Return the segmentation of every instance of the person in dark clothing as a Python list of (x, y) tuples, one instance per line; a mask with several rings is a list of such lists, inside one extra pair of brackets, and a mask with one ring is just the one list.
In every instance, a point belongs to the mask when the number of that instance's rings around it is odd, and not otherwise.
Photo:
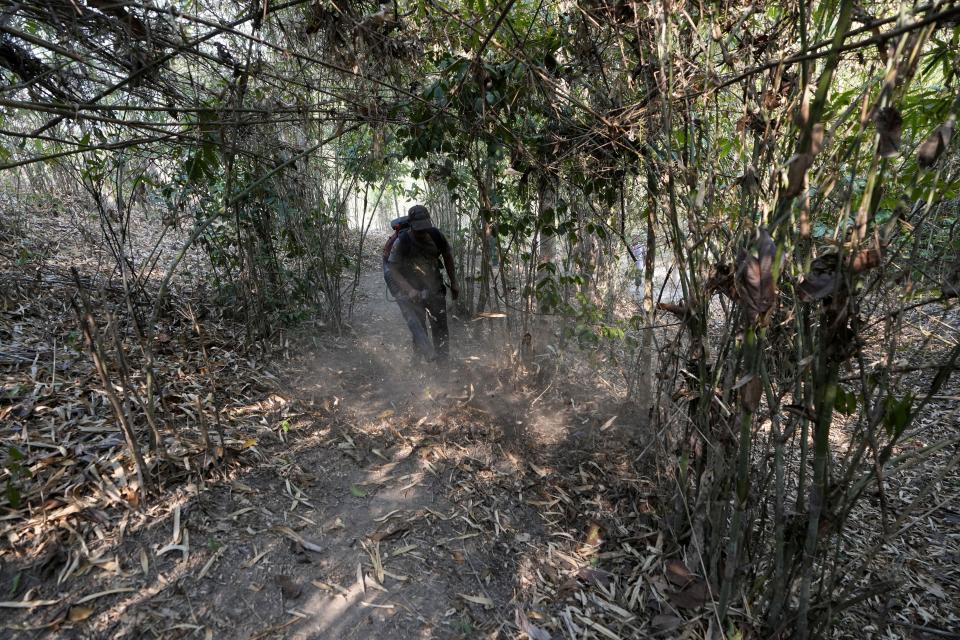
[[(394, 296), (411, 332), (416, 352), (428, 361), (447, 360), (449, 353), (449, 336), (446, 305), (446, 290), (440, 271), (441, 260), (449, 278), (451, 294), (454, 300), (458, 298), (459, 292), (450, 245), (442, 233), (432, 225), (428, 211), (423, 205), (414, 205), (408, 212), (408, 228), (396, 231), (384, 247), (383, 258), (384, 277), (391, 292)], [(429, 319), (432, 342), (427, 334), (427, 323)]]

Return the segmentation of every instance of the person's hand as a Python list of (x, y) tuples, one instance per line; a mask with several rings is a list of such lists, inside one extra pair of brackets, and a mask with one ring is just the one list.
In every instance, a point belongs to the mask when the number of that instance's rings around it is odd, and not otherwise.
[(457, 300), (459, 296), (460, 290), (456, 283), (451, 283), (450, 288), (451, 292), (451, 296), (453, 300)]

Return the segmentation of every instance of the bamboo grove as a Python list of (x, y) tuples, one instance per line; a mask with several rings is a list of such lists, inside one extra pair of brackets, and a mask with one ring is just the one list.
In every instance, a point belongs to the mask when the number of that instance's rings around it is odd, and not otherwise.
[[(213, 294), (246, 323), (249, 342), (269, 340), (275, 327), (316, 314), (337, 331), (349, 325), (360, 255), (351, 226), (365, 232), (382, 223), (370, 213), (401, 192), (426, 200), (450, 234), (466, 280), (461, 312), (509, 311), (509, 341), (556, 332), (558, 341), (606, 351), (619, 368), (647, 425), (661, 484), (661, 528), (700, 574), (714, 632), (726, 635), (748, 626), (771, 638), (827, 636), (843, 609), (895, 587), (869, 577), (862, 549), (849, 561), (844, 534), (852, 510), (900, 471), (950, 453), (939, 477), (956, 468), (958, 437), (904, 450), (923, 408), (945, 387), (960, 358), (960, 346), (932, 345), (922, 365), (901, 363), (899, 338), (907, 311), (920, 308), (950, 309), (960, 292), (960, 244), (955, 123), (960, 104), (960, 2), (691, 2), (684, 1), (398, 0), (380, 5), (354, 0), (227, 1), (26, 0), (4, 2), (0, 26), (0, 161), (4, 181), (67, 208), (72, 197), (91, 204), (129, 292), (140, 333), (150, 336), (186, 254), (199, 247), (218, 275)], [(179, 252), (136, 261), (127, 249), (133, 218), (155, 216), (183, 236)], [(643, 287), (640, 310), (623, 315), (624, 259), (642, 245)], [(903, 533), (921, 513), (885, 511), (869, 543), (879, 549)], [(666, 260), (680, 286), (677, 300), (665, 301), (654, 286), (656, 266)], [(843, 447), (830, 440), (837, 419), (849, 421), (852, 437)], [(921, 375), (922, 392), (905, 391), (902, 376)], [(135, 453), (138, 436), (131, 426), (125, 433)], [(86, 328), (92, 311), (77, 307)]]

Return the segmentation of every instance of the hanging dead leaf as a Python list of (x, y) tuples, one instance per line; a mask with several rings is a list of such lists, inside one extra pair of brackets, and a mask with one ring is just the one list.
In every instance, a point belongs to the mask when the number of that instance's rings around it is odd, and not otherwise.
[(773, 275), (774, 260), (777, 252), (776, 246), (766, 229), (761, 229), (755, 248), (756, 256), (746, 252), (741, 253), (738, 266), (736, 282), (739, 298), (746, 308), (749, 322), (764, 324), (774, 305), (776, 294), (776, 285)]
[(898, 154), (901, 140), (902, 128), (903, 121), (899, 112), (896, 108), (887, 106), (878, 111), (874, 118), (875, 124), (879, 138), (877, 150), (877, 154), (881, 157), (886, 158), (893, 157)]
[(800, 128), (806, 125), (810, 118), (810, 102), (812, 95), (812, 88), (808, 85), (803, 88), (800, 104), (794, 115), (794, 121)]
[(947, 120), (936, 128), (924, 142), (919, 146), (917, 154), (918, 164), (924, 168), (929, 168), (933, 166), (950, 143), (955, 126), (956, 120), (956, 116), (951, 114)]
[(958, 264), (944, 279), (941, 289), (944, 300), (956, 297), (960, 297), (960, 264)]
[(718, 263), (713, 266), (705, 286), (710, 293), (720, 293), (725, 295), (732, 300), (736, 300), (737, 296), (735, 282), (735, 270), (733, 265), (728, 263)]
[(788, 162), (786, 170), (786, 179), (787, 185), (783, 193), (783, 197), (790, 198), (798, 196), (804, 190), (806, 172), (812, 166), (814, 157), (812, 153), (801, 153), (796, 155)]
[(861, 250), (848, 259), (850, 271), (856, 273), (879, 266), (881, 259), (881, 253), (879, 249), (875, 248)]
[(838, 269), (839, 260), (837, 254), (831, 253), (819, 257), (811, 263), (810, 272), (804, 275), (803, 281), (798, 286), (798, 293), (801, 300), (805, 302), (811, 302), (823, 299), (835, 293), (842, 282)]
[(759, 177), (755, 168), (752, 164), (748, 164), (744, 172), (737, 181), (746, 193), (751, 194), (758, 193), (760, 184)]
[(762, 387), (761, 380), (757, 377), (752, 377), (742, 388), (740, 392), (740, 397), (743, 408), (750, 413), (755, 413), (758, 409), (762, 393)]
[(810, 153), (814, 156), (818, 155), (822, 149), (824, 134), (824, 127), (822, 123), (817, 123), (812, 127), (811, 134)]
[(670, 313), (680, 318), (684, 318), (688, 312), (684, 305), (674, 304), (663, 302), (658, 302), (656, 305), (656, 309)]

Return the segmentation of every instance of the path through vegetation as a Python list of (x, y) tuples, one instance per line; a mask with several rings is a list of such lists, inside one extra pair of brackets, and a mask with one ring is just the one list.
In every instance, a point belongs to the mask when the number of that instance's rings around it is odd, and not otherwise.
[(35, 588), (29, 601), (49, 604), (17, 612), (15, 626), (26, 636), (70, 629), (96, 637), (193, 636), (340, 638), (478, 637), (526, 628), (533, 638), (548, 617), (537, 607), (538, 598), (572, 595), (586, 585), (608, 586), (611, 574), (591, 566), (610, 526), (625, 532), (622, 516), (638, 517), (631, 505), (610, 503), (613, 495), (630, 496), (649, 488), (627, 457), (596, 447), (599, 438), (609, 446), (631, 420), (590, 388), (568, 388), (563, 381), (529, 378), (496, 341), (499, 318), (470, 322), (453, 318), (454, 356), (447, 367), (414, 363), (398, 310), (386, 297), (379, 271), (364, 273), (353, 338), (319, 337), (314, 350), (293, 359), (276, 391), (246, 409), (259, 417), (263, 427), (245, 443), (245, 463), (219, 482), (187, 484), (131, 519), (144, 525), (114, 532), (79, 576), (58, 584), (29, 553), (4, 570), (11, 579), (21, 571)]

